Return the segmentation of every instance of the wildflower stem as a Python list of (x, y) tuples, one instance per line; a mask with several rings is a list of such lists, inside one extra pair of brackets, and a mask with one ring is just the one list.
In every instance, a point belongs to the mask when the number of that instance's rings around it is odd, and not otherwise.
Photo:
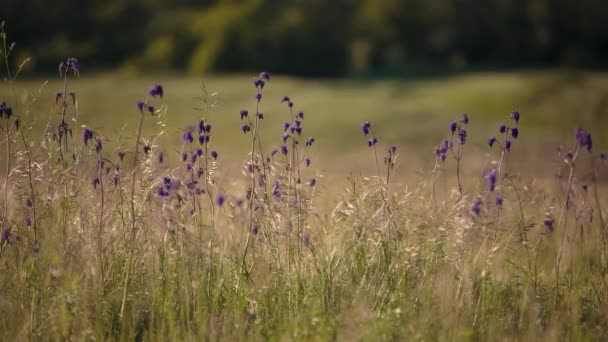
[(11, 165), (10, 163), (11, 159), (10, 142), (10, 127), (9, 120), (8, 116), (5, 116), (6, 129), (5, 133), (6, 141), (6, 170), (4, 184), (4, 208), (3, 219), (2, 223), (5, 223), (7, 221), (8, 213), (8, 184), (10, 173), (10, 169)]
[(32, 204), (33, 221), (34, 239), (34, 244), (38, 245), (38, 236), (37, 213), (37, 208), (35, 192), (33, 183), (32, 172), (32, 159), (31, 152), (28, 145), (26, 140), (25, 135), (22, 129), (20, 129), (20, 136), (25, 149), (28, 166), (27, 171), (29, 191), (30, 193), (30, 200)]
[(434, 167), (432, 171), (432, 198), (435, 210), (436, 209), (438, 208), (436, 192), (436, 174), (438, 169), (439, 161), (439, 157), (436, 157)]
[(593, 186), (593, 193), (596, 209), (598, 213), (600, 224), (600, 232), (602, 237), (602, 241), (605, 247), (607, 242), (606, 239), (606, 228), (600, 200), (598, 187), (597, 182), (597, 169), (592, 156), (590, 156), (591, 170), (591, 174)]
[(560, 241), (560, 245), (558, 251), (556, 259), (555, 272), (555, 281), (554, 288), (555, 286), (554, 303), (554, 311), (557, 310), (558, 301), (559, 297), (559, 286), (560, 266), (563, 250), (566, 233), (567, 214), (570, 200), (570, 195), (574, 176), (575, 166), (574, 161), (575, 157), (574, 156), (570, 162), (570, 171), (568, 179), (568, 183), (566, 195), (560, 214), (559, 220), (557, 224), (557, 228), (562, 228), (562, 232)]
[(462, 144), (459, 144), (458, 147), (456, 161), (456, 171), (458, 186), (459, 193), (462, 197), (463, 192), (461, 183), (460, 172), (460, 164), (462, 153)]
[[(255, 171), (256, 169), (254, 165), (255, 159), (255, 147), (259, 123), (259, 99), (256, 102), (256, 111), (253, 130), (251, 148), (250, 158), (251, 176), (251, 189), (249, 203), (249, 218), (246, 241), (241, 264), (242, 269), (246, 272), (246, 276), (248, 277), (248, 269), (246, 263), (247, 254), (249, 249), (251, 236), (252, 231), (254, 224), (253, 206), (255, 197)], [(260, 90), (258, 87), (258, 91)]]
[(144, 111), (140, 109), (140, 118), (135, 145), (133, 164), (131, 188), (131, 201), (130, 205), (131, 209), (131, 228), (129, 242), (128, 258), (125, 266), (126, 270), (123, 292), (120, 311), (120, 315), (121, 319), (124, 319), (124, 313), (131, 272), (134, 250), (134, 242), (136, 235), (136, 221), (135, 198), (135, 188), (138, 165), (138, 157), (139, 145), (143, 127), (144, 115)]

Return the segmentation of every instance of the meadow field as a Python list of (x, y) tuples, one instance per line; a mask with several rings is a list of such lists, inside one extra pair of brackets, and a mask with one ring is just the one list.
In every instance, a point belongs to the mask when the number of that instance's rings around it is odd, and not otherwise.
[(608, 338), (607, 179), (608, 73), (567, 70), (469, 73), (435, 78), (401, 79), (305, 79), (271, 74), (186, 76), (167, 74), (133, 76), (116, 73), (91, 74), (75, 60), (65, 60), (57, 76), (8, 80), (0, 85), (0, 151), (2, 227), (0, 250), (0, 340), (122, 340), (126, 341), (275, 340), (399, 341), (404, 340), (602, 340)]

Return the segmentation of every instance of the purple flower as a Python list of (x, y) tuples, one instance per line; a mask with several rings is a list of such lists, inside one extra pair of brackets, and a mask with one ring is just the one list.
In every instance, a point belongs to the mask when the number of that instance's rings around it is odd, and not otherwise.
[(286, 155), (287, 155), (288, 151), (288, 149), (286, 145), (281, 145), (280, 149), (283, 154)]
[(271, 150), (271, 157), (273, 157), (278, 153), (278, 149), (274, 148)]
[(287, 143), (285, 142), (289, 139), (290, 135), (288, 133), (284, 133), (282, 136), (283, 143)]
[(252, 234), (257, 235), (259, 231), (257, 224), (256, 226), (255, 224), (252, 228)]
[(463, 113), (460, 122), (466, 125), (467, 124), (469, 123), (469, 119), (467, 114), (465, 113)]
[(394, 156), (395, 155), (397, 150), (397, 146), (395, 145), (391, 145), (388, 149), (388, 153), (390, 156)]
[(506, 151), (510, 152), (511, 146), (512, 144), (510, 140), (508, 138), (506, 141), (505, 139), (504, 147)]
[(175, 190), (179, 189), (181, 185), (181, 182), (177, 179), (171, 179), (167, 187), (168, 189)]
[(204, 131), (209, 134), (212, 128), (213, 127), (209, 124), (206, 124), (204, 127)]
[(479, 216), (481, 211), (481, 209), (482, 201), (480, 197), (476, 197), (473, 201), (472, 209), (471, 209), (475, 214)]
[(315, 141), (316, 140), (312, 137), (310, 137), (306, 140), (305, 145), (308, 146), (312, 146)]
[(88, 142), (92, 139), (94, 134), (93, 131), (88, 128), (85, 127), (83, 130), (82, 135), (83, 141), (86, 147), (87, 145), (88, 147)]
[(71, 70), (75, 73), (78, 73), (80, 68), (80, 65), (78, 59), (73, 57), (71, 57), (67, 59), (66, 68), (67, 71)]
[(149, 106), (147, 107), (150, 114), (153, 114), (155, 111), (155, 107), (147, 105)]
[(183, 161), (185, 162), (188, 158), (188, 154), (186, 152), (182, 152), (182, 161)]
[(461, 145), (463, 145), (466, 143), (467, 133), (465, 129), (463, 128), (459, 128), (458, 133), (458, 140)]
[(145, 103), (141, 100), (138, 100), (137, 103), (137, 107), (140, 112), (144, 112), (143, 111), (146, 106)]
[(488, 138), (487, 142), (489, 146), (489, 147), (493, 147), (494, 143), (496, 142), (496, 138), (495, 137), (492, 137)]
[(216, 199), (216, 203), (218, 207), (222, 207), (224, 205), (225, 201), (225, 197), (222, 195), (218, 195)]
[(92, 181), (92, 184), (94, 188), (95, 190), (100, 183), (100, 178), (97, 176), (95, 176)]
[(248, 111), (244, 109), (242, 109), (241, 111), (240, 109), (240, 114), (241, 120), (247, 117), (248, 115)]
[(143, 147), (143, 151), (146, 156), (150, 151), (151, 149), (150, 145), (146, 144)]
[(99, 154), (102, 150), (103, 144), (102, 146), (102, 142), (98, 137), (96, 140), (95, 147), (96, 153)]
[(184, 132), (183, 137), (183, 141), (189, 143), (193, 143), (194, 139), (192, 132), (189, 130), (188, 130)]
[(290, 100), (291, 99), (287, 96), (285, 96), (281, 99), (281, 103), (285, 102), (289, 102)]
[(260, 79), (256, 78), (253, 79), (253, 84), (256, 88), (261, 87), (261, 86), (263, 83), (264, 82)]
[(554, 230), (554, 219), (550, 218), (546, 219), (545, 219), (543, 223), (546, 228), (549, 232), (553, 232)]
[(168, 188), (170, 187), (171, 179), (171, 178), (167, 176), (163, 176), (162, 180), (164, 185)]
[(25, 203), (28, 208), (32, 208), (33, 207), (33, 203), (31, 199), (27, 199)]
[(170, 196), (169, 195), (168, 191), (165, 190), (165, 187), (161, 186), (159, 188), (158, 186), (156, 193), (157, 191), (157, 196), (162, 199), (162, 198), (166, 197)]
[(305, 118), (304, 117), (304, 113), (303, 112), (299, 112), (297, 115), (297, 117), (299, 117), (301, 119)]
[(203, 150), (201, 148), (197, 148), (196, 153), (197, 156), (200, 157), (203, 155)]
[(507, 128), (508, 127), (504, 124), (501, 124), (499, 127), (499, 133), (504, 134), (506, 132)]
[(369, 147), (375, 146), (378, 141), (379, 140), (375, 137), (373, 137), (369, 139), (368, 142), (367, 141)]
[(207, 139), (205, 135), (204, 134), (200, 134), (198, 138), (199, 144), (201, 144), (201, 145), (205, 143)]
[(251, 128), (248, 124), (244, 124), (242, 125), (241, 126), (241, 131), (242, 129), (243, 133), (245, 133), (249, 132), (251, 129)]
[(26, 227), (29, 228), (31, 227), (32, 223), (32, 222), (31, 218), (27, 217), (25, 220), (25, 222), (24, 222)]
[(5, 242), (10, 243), (9, 238), (10, 240), (11, 234), (11, 232), (9, 228), (4, 228), (3, 232), (2, 233), (2, 242)]
[(579, 146), (582, 147), (586, 148), (590, 153), (592, 149), (592, 141), (591, 134), (585, 131), (580, 128), (578, 128), (576, 132), (576, 140)]
[(125, 156), (126, 156), (126, 153), (122, 151), (120, 151), (116, 154), (118, 154), (120, 160), (123, 161)]
[(502, 196), (498, 195), (495, 198), (495, 204), (498, 206), (502, 206), (503, 202), (503, 200)]
[(520, 119), (520, 112), (518, 111), (514, 111), (511, 113), (511, 117), (515, 122), (517, 125)]
[(257, 94), (256, 92), (255, 99), (259, 102), (260, 102), (262, 98), (262, 95), (259, 91)]
[(311, 159), (308, 157), (307, 157), (304, 159), (306, 167), (309, 167), (311, 163)]
[(488, 172), (485, 177), (488, 184), (488, 189), (492, 192), (495, 190), (496, 182), (497, 179), (495, 170), (492, 170)]
[(268, 72), (261, 72), (259, 77), (261, 78), (259, 79), (267, 79), (265, 80), (269, 81), (271, 76), (270, 75)]
[(304, 235), (303, 238), (303, 242), (304, 246), (309, 247), (310, 245), (310, 240), (308, 236), (309, 235)]
[(515, 128), (511, 128), (511, 134), (514, 139), (517, 139), (519, 135), (519, 131), (518, 128), (514, 127)]
[(361, 125), (362, 132), (364, 135), (368, 135), (370, 133), (371, 127), (371, 123), (369, 122), (363, 122)]
[(311, 187), (315, 187), (316, 183), (316, 179), (315, 178), (311, 178), (308, 182), (308, 185)]
[(158, 84), (154, 84), (148, 91), (148, 94), (153, 97), (159, 96), (161, 98), (163, 97), (163, 93), (164, 93), (162, 85), (157, 83)]
[(452, 135), (456, 132), (457, 127), (457, 123), (455, 122), (450, 122), (449, 125), (449, 129)]
[(113, 180), (115, 188), (117, 185), (118, 187), (119, 180), (119, 176), (116, 172), (113, 176)]
[(218, 152), (214, 150), (212, 152), (211, 150), (211, 155), (214, 160), (217, 160), (218, 156)]

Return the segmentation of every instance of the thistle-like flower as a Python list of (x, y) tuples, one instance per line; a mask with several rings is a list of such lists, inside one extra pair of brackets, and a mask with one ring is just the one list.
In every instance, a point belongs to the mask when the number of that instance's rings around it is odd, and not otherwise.
[(517, 139), (519, 135), (519, 129), (517, 127), (513, 127), (512, 129), (511, 127), (511, 136), (515, 139)]
[(495, 137), (492, 137), (488, 138), (487, 142), (489, 146), (489, 147), (493, 147), (494, 143), (496, 142), (496, 138)]
[(473, 201), (472, 209), (471, 209), (475, 214), (479, 216), (481, 212), (481, 209), (482, 201), (480, 197), (476, 197)]
[(495, 190), (496, 182), (497, 181), (496, 172), (495, 170), (492, 170), (488, 172), (485, 177), (487, 181), (488, 185), (488, 189), (492, 192)]
[(157, 97), (157, 96), (161, 98), (163, 97), (164, 90), (162, 85), (157, 83), (158, 84), (154, 84), (148, 91), (148, 94), (152, 97)]
[(520, 112), (518, 111), (514, 111), (511, 113), (511, 117), (515, 122), (517, 125), (520, 119)]
[(84, 146), (88, 146), (88, 142), (93, 139), (94, 134), (93, 131), (88, 128), (85, 127), (83, 130), (82, 134), (83, 142), (86, 145)]
[(450, 128), (450, 134), (451, 132), (453, 136), (455, 132), (456, 134), (456, 128), (458, 125), (454, 122), (449, 122), (451, 123), (447, 126)]
[(362, 132), (364, 135), (368, 135), (370, 132), (371, 127), (371, 123), (369, 122), (363, 122), (361, 125)]

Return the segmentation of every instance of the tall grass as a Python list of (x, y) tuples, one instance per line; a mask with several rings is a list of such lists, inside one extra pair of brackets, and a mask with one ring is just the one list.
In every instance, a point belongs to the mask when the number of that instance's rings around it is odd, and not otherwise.
[[(306, 118), (290, 97), (283, 97), (286, 108), (284, 127), (264, 127), (264, 101), (281, 101), (263, 97), (263, 88), (277, 86), (265, 72), (254, 79), (251, 103), (234, 117), (233, 132), (216, 132), (213, 123), (215, 102), (204, 86), (192, 104), (199, 117), (183, 130), (182, 140), (173, 150), (162, 150), (157, 143), (171, 111), (163, 104), (164, 87), (156, 83), (148, 90), (145, 101), (133, 100), (133, 115), (139, 115), (139, 127), (128, 127), (113, 135), (75, 124), (78, 112), (78, 89), (69, 86), (71, 77), (87, 77), (76, 59), (67, 59), (60, 69), (65, 82), (46, 132), (39, 136), (32, 127), (31, 112), (37, 99), (2, 93), (1, 126), (7, 169), (3, 174), (0, 258), (0, 340), (367, 340), (606, 339), (608, 328), (605, 200), (598, 175), (606, 166), (606, 154), (596, 152), (589, 132), (579, 130), (564, 139), (559, 164), (547, 163), (559, 175), (555, 179), (539, 181), (533, 175), (510, 167), (508, 155), (517, 153), (519, 113), (511, 115), (509, 125), (498, 129), (503, 138), (493, 141), (480, 174), (464, 181), (467, 159), (462, 156), (466, 141), (485, 141), (484, 134), (465, 127), (470, 117), (445, 126), (446, 138), (436, 150), (436, 164), (429, 178), (412, 187), (393, 181), (398, 168), (397, 148), (382, 141), (382, 126), (365, 122), (361, 127), (368, 140), (353, 142), (370, 151), (369, 162), (377, 172), (366, 177), (350, 177), (342, 192), (328, 191), (315, 158), (317, 144), (306, 128)], [(221, 146), (216, 145), (216, 134), (247, 134), (251, 151), (243, 157), (242, 177), (228, 176), (222, 169)], [(3, 34), (7, 81), (16, 86), (8, 61), (7, 37)], [(335, 207), (321, 207), (319, 199), (330, 196), (337, 198)], [(457, 174), (450, 177), (447, 154), (455, 156)], [(260, 136), (269, 135), (274, 143), (265, 147)], [(154, 132), (145, 128), (145, 120), (156, 122)], [(386, 151), (382, 164), (379, 151)], [(450, 142), (456, 132), (459, 141)]]

